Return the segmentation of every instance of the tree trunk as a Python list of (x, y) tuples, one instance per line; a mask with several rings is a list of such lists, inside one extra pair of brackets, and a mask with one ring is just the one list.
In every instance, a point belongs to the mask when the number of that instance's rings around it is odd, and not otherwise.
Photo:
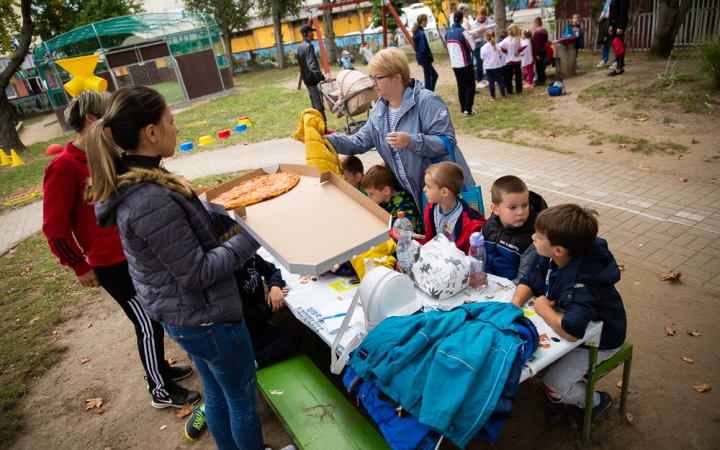
[(692, 5), (692, 0), (683, 0), (681, 4), (679, 0), (660, 0), (658, 6), (658, 15), (656, 32), (654, 37), (654, 41), (650, 50), (651, 54), (659, 57), (668, 58), (672, 52), (677, 34), (680, 27), (684, 22), (687, 14)]
[(26, 150), (25, 145), (21, 142), (14, 124), (14, 118), (10, 104), (5, 91), (16, 71), (20, 68), (31, 42), (33, 31), (33, 24), (31, 14), (31, 0), (21, 0), (21, 7), (23, 24), (18, 46), (14, 54), (3, 71), (0, 74), (0, 147), (7, 151), (13, 149), (19, 152)]
[(225, 55), (230, 69), (232, 74), (234, 74), (234, 62), (232, 54), (231, 41), (231, 30), (224, 30), (222, 37), (225, 49)]
[[(332, 62), (340, 60), (335, 40), (335, 36), (332, 24), (332, 9), (326, 9), (322, 11), (323, 17), (323, 36), (325, 48), (328, 60)], [(332, 3), (331, 0), (323, 0), (322, 5), (328, 5)]]
[(494, 18), (496, 25), (496, 30), (498, 30), (495, 39), (499, 41), (499, 30), (507, 29), (506, 8), (506, 4), (505, 0), (494, 0)]
[(275, 11), (273, 15), (274, 25), (274, 32), (276, 43), (277, 59), (278, 65), (278, 69), (284, 69), (286, 66), (286, 62), (285, 58), (283, 41), (282, 30), (282, 18), (279, 11)]

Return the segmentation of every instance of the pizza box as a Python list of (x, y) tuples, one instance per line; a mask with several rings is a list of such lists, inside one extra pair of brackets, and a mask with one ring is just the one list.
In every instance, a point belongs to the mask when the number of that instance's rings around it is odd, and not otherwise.
[[(391, 217), (386, 211), (350, 185), (341, 177), (331, 172), (320, 173), (318, 167), (302, 165), (279, 164), (259, 169), (204, 193), (199, 197), (205, 201), (208, 210), (228, 215), (240, 224), (291, 273), (301, 275), (319, 275), (354, 256), (386, 241), (389, 237)], [(282, 172), (292, 172), (300, 174), (300, 181), (293, 189), (272, 199), (227, 211), (220, 205), (212, 203), (212, 199), (236, 186), (240, 183), (258, 176)]]

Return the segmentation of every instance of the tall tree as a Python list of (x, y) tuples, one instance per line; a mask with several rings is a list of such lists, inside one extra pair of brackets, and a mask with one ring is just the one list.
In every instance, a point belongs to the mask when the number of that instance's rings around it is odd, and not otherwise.
[(274, 25), (275, 44), (277, 53), (278, 65), (278, 69), (284, 69), (286, 65), (283, 42), (282, 29), (282, 21), (289, 17), (294, 17), (299, 14), (300, 8), (304, 6), (304, 0), (259, 0), (259, 9), (260, 17), (272, 20)]
[(81, 26), (110, 18), (134, 14), (144, 11), (141, 2), (137, 0), (33, 0), (32, 9), (35, 31), (35, 35), (47, 40)]
[(75, 27), (79, 27), (107, 19), (145, 12), (141, 1), (129, 0), (84, 0), (81, 4), (81, 11), (76, 22)]
[(506, 5), (505, 0), (494, 0), (493, 4), (494, 8), (494, 20), (496, 24), (496, 30), (502, 30), (507, 28)]
[(255, 5), (255, 0), (185, 0), (186, 9), (191, 12), (201, 12), (210, 14), (214, 17), (222, 34), (225, 50), (227, 60), (231, 70), (234, 70), (234, 60), (232, 56), (231, 37), (233, 30), (241, 30), (247, 28), (252, 18), (250, 11)]
[[(3, 26), (0, 32), (0, 53), (6, 53), (11, 56), (8, 64), (0, 74), (0, 147), (6, 150), (13, 149), (21, 152), (27, 148), (21, 141), (15, 127), (12, 109), (6, 93), (6, 89), (15, 73), (21, 66), (24, 59), (28, 52), (33, 37), (33, 23), (31, 15), (31, 0), (21, 0), (22, 27), (17, 26), (18, 18), (12, 8), (12, 1), (2, 0), (0, 8), (0, 22)], [(18, 31), (20, 32), (17, 46), (13, 45)]]
[[(378, 27), (382, 25), (382, 0), (375, 0), (373, 3), (373, 26)], [(394, 18), (386, 7), (386, 23), (387, 31), (394, 33), (399, 27)], [(403, 0), (389, 0), (399, 17), (403, 14), (401, 9), (404, 5)]]
[[(335, 35), (333, 27), (332, 14), (332, 9), (326, 9), (322, 11), (323, 17), (323, 36), (324, 44), (327, 56), (330, 61), (337, 61), (339, 58), (339, 53), (335, 41)], [(329, 5), (336, 2), (334, 0), (322, 0), (322, 5)]]
[(678, 33), (680, 27), (684, 22), (688, 12), (692, 6), (693, 0), (659, 0), (658, 5), (658, 13), (657, 26), (653, 43), (649, 52), (653, 55), (666, 58), (670, 56), (674, 46), (675, 39)]

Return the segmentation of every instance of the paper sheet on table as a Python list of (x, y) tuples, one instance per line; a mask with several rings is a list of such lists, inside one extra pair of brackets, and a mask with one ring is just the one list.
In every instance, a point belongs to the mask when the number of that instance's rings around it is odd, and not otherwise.
[[(316, 305), (315, 307), (321, 315), (327, 331), (331, 334), (336, 334), (341, 326), (349, 308), (352, 303), (353, 299), (349, 297), (349, 299)], [(351, 323), (348, 328), (352, 327)]]

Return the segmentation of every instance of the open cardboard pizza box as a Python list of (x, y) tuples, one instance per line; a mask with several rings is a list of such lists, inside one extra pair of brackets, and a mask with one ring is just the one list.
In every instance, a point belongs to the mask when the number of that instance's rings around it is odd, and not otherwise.
[(391, 217), (387, 212), (350, 185), (341, 177), (331, 172), (320, 173), (317, 167), (303, 165), (279, 164), (256, 170), (204, 193), (200, 197), (212, 211), (225, 214), (225, 209), (220, 205), (212, 203), (213, 198), (247, 180), (267, 174), (283, 172), (293, 172), (300, 175), (300, 182), (289, 191), (277, 197), (255, 204), (237, 208), (226, 213), (239, 223), (291, 273), (302, 275), (318, 275), (388, 239)]

